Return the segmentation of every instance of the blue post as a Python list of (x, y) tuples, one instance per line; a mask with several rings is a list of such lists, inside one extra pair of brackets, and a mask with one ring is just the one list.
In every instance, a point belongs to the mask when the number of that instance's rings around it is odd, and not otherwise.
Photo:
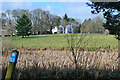
[(13, 72), (16, 64), (17, 62), (17, 60), (19, 53), (17, 50), (13, 50), (11, 56), (10, 60), (7, 71), (6, 75), (5, 80), (10, 80)]

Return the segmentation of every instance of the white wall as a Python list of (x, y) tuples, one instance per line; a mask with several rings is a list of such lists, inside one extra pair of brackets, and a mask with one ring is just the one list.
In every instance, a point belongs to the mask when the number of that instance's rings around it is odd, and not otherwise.
[[(70, 25), (66, 26), (66, 28), (65, 33), (69, 33), (69, 32), (73, 33), (73, 27)], [(71, 28), (71, 32), (70, 30)]]
[(56, 25), (54, 29), (52, 29), (52, 30), (53, 35), (56, 31), (58, 34), (58, 29)]
[[(65, 33), (69, 33), (71, 28), (71, 33), (73, 33), (73, 27), (71, 25), (67, 25), (69, 26), (66, 26), (65, 31)], [(56, 25), (54, 29), (52, 29), (52, 33), (54, 34), (56, 33), (54, 32), (59, 33), (59, 30)], [(61, 24), (59, 27), (63, 29), (63, 34), (64, 32), (64, 28)]]

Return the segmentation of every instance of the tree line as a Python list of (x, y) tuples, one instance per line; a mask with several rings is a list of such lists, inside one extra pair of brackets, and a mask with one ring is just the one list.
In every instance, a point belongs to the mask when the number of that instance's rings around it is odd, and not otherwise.
[(91, 0), (90, 0), (91, 2), (91, 3), (86, 3), (90, 8), (91, 6), (91, 13), (96, 14), (100, 13), (101, 12), (102, 12), (106, 21), (103, 25), (105, 29), (108, 29), (110, 33), (111, 34), (116, 36), (116, 39), (120, 40), (120, 1), (119, 0), (115, 0), (115, 2), (92, 2), (93, 1)]
[[(90, 19), (90, 17), (87, 21), (86, 18), (82, 24), (80, 20), (81, 19), (76, 19), (68, 17), (68, 15), (67, 14), (63, 15), (63, 17), (58, 16), (50, 13), (49, 11), (45, 11), (40, 9), (36, 9), (31, 11), (29, 10), (20, 9), (16, 9), (14, 10), (8, 10), (4, 12), (1, 13), (0, 20), (2, 23), (2, 29), (6, 29), (10, 35), (12, 35), (16, 34), (20, 35), (24, 33), (25, 36), (32, 34), (32, 35), (47, 34), (52, 34), (52, 29), (56, 26), (62, 25), (64, 28), (65, 30), (66, 25), (72, 25), (74, 29), (74, 33), (86, 32), (95, 33), (103, 33), (105, 30), (103, 26), (104, 21), (102, 20), (104, 19), (99, 16), (93, 19)], [(29, 28), (26, 28), (25, 30), (25, 26), (22, 26), (25, 24), (29, 24)], [(21, 32), (22, 31), (24, 32)]]

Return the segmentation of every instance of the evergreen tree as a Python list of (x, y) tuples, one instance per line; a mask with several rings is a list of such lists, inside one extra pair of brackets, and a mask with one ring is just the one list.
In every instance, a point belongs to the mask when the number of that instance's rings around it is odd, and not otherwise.
[(15, 26), (17, 31), (17, 35), (19, 36), (23, 36), (21, 37), (23, 38), (27, 36), (29, 36), (29, 31), (31, 30), (32, 26), (31, 27), (32, 24), (30, 19), (24, 14), (23, 14), (21, 18), (19, 17), (18, 17), (16, 26)]

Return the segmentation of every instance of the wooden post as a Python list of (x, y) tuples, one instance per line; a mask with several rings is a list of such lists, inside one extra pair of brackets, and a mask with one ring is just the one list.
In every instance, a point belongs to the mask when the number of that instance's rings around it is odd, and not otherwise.
[(10, 60), (7, 71), (6, 75), (5, 80), (10, 80), (12, 76), (12, 74), (14, 70), (15, 66), (17, 62), (17, 60), (19, 53), (17, 50), (13, 50), (11, 56)]

